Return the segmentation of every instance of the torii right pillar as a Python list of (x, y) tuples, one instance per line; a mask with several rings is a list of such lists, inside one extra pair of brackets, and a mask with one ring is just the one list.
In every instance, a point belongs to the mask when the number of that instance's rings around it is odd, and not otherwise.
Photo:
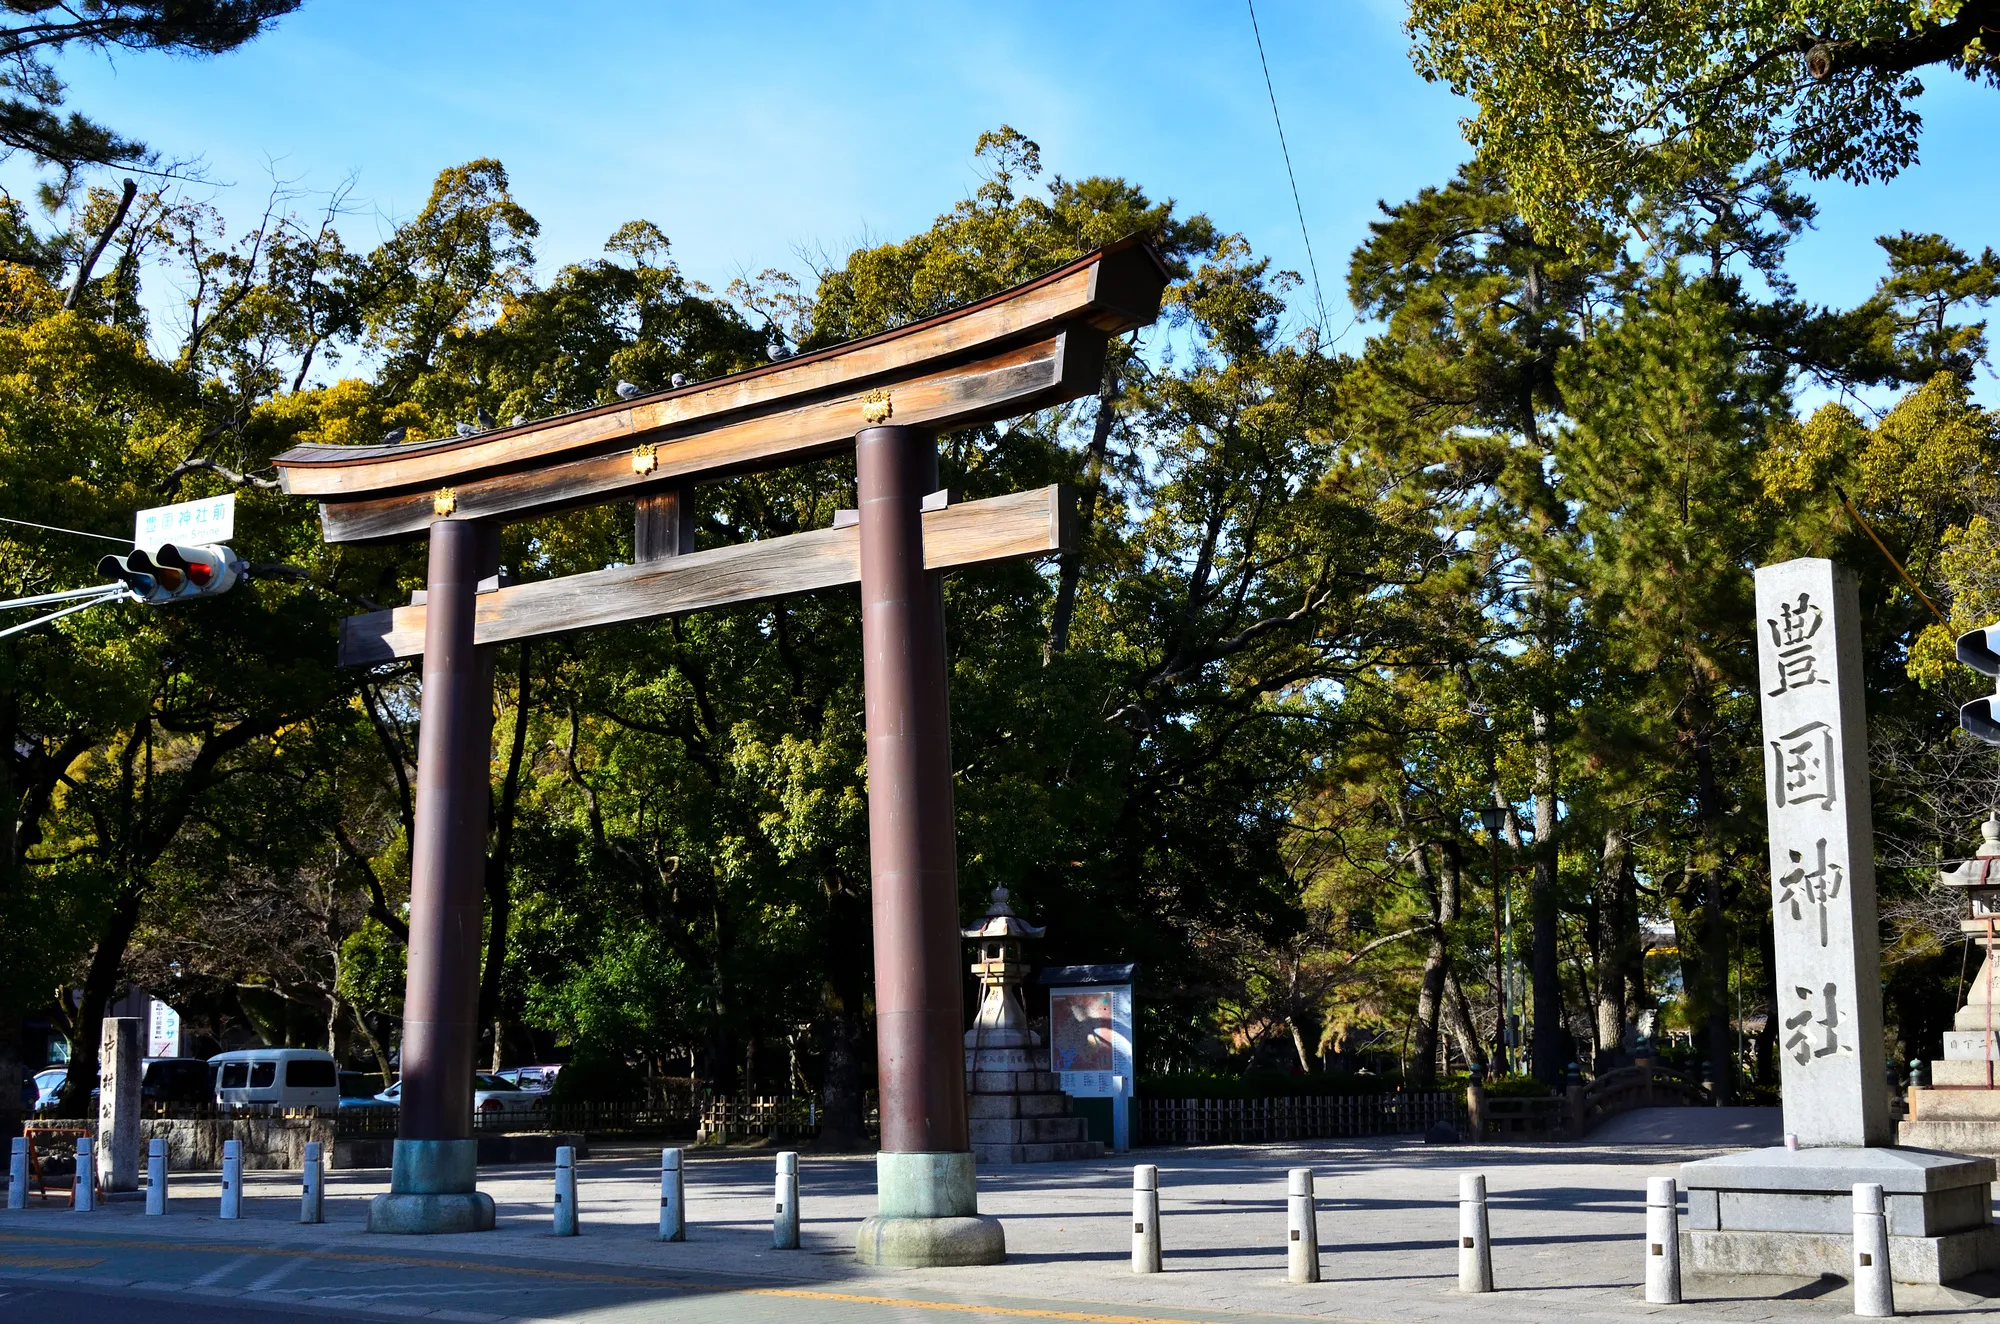
[(903, 1267), (992, 1264), (1006, 1257), (1000, 1222), (978, 1215), (974, 1159), (968, 1136), (963, 1050), (963, 987), (958, 963), (959, 915), (941, 578), (926, 571), (921, 520), (923, 499), (938, 487), (935, 437), (921, 428), (877, 425), (856, 437), (881, 1140), (878, 1158), (878, 1213), (861, 1223), (856, 1256), (867, 1264)]

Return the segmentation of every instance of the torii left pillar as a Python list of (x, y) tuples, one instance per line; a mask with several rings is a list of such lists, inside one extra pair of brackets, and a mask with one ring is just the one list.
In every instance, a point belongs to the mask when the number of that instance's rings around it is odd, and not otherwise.
[(489, 524), (442, 519), (431, 525), (404, 1027), (401, 1064), (401, 1112), (394, 1148), (391, 1191), (371, 1201), (368, 1226), (372, 1232), (443, 1233), (489, 1230), (494, 1227), (494, 1201), (476, 1188), (476, 1139), (472, 1136), (473, 1094), (489, 786), (493, 650), (474, 647), (474, 614), (480, 582), (498, 573), (498, 528)]

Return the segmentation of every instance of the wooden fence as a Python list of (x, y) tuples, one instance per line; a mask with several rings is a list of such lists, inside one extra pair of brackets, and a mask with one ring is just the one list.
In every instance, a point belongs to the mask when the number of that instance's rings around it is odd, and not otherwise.
[[(699, 1098), (656, 1099), (643, 1103), (558, 1103), (519, 1112), (493, 1112), (474, 1114), (474, 1131), (479, 1134), (558, 1132), (592, 1136), (635, 1135), (691, 1136), (699, 1143), (720, 1143), (753, 1139), (810, 1139), (818, 1134), (819, 1114), (817, 1100), (809, 1096), (742, 1097), (709, 1095)], [(337, 1119), (338, 1134), (343, 1138), (396, 1135), (400, 1109), (389, 1106), (341, 1111)], [(879, 1126), (873, 1092), (867, 1097), (865, 1123), (871, 1133)]]
[(1462, 1130), (1466, 1124), (1465, 1098), (1457, 1093), (1437, 1091), (1372, 1095), (1337, 1095), (1239, 1099), (1195, 1099), (1141, 1098), (1135, 1100), (1135, 1145), (1190, 1145), (1243, 1144), (1421, 1133), (1441, 1122)]

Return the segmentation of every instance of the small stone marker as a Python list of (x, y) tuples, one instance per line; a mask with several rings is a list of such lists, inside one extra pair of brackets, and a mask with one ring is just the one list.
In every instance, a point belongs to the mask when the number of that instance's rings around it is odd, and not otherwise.
[(162, 1138), (154, 1138), (148, 1141), (147, 1180), (145, 1214), (158, 1216), (166, 1214), (169, 1193), (168, 1162), (168, 1142)]
[(1460, 1180), (1459, 1231), (1459, 1292), (1487, 1293), (1494, 1291), (1491, 1258), (1486, 1185), (1483, 1174), (1463, 1173)]
[(1773, 894), (1778, 1033), (1785, 1130), (1806, 1146), (1884, 1146), (1892, 1143), (1885, 1090), (1879, 944), (1857, 587), (1853, 573), (1827, 560), (1807, 558), (1759, 568), (1755, 574), (1761, 703)]
[(324, 1222), (324, 1194), (321, 1141), (307, 1142), (304, 1159), (300, 1220), (301, 1224), (319, 1224)]
[(140, 1019), (134, 1017), (106, 1017), (102, 1024), (100, 1047), (100, 1081), (95, 1151), (99, 1185), (106, 1192), (130, 1192), (138, 1190), (141, 1119), (142, 1040)]
[(13, 1137), (11, 1144), (7, 1209), (20, 1210), (25, 1208), (29, 1179), (28, 1142), (25, 1137)]
[(83, 1136), (76, 1139), (76, 1156), (73, 1183), (73, 1209), (77, 1212), (90, 1212), (95, 1211), (96, 1179), (93, 1142), (91, 1137)]
[(1308, 1283), (1321, 1281), (1313, 1171), (1307, 1167), (1289, 1170), (1287, 1207), (1288, 1221), (1288, 1260), (1287, 1281), (1294, 1283)]
[(1883, 1186), (1875, 1183), (1856, 1183), (1853, 1188), (1853, 1286), (1854, 1314), (1866, 1317), (1890, 1317), (1895, 1315)]
[(1159, 1219), (1158, 1171), (1156, 1165), (1140, 1164), (1133, 1167), (1133, 1207), (1132, 1272), (1141, 1274), (1162, 1273), (1162, 1248)]
[(776, 1155), (775, 1202), (773, 1225), (773, 1249), (798, 1249), (800, 1245), (800, 1223), (798, 1157), (797, 1152), (785, 1151)]
[(579, 1220), (577, 1206), (573, 1146), (561, 1146), (556, 1149), (554, 1181), (553, 1230), (556, 1236), (579, 1236)]
[(219, 1217), (223, 1219), (239, 1219), (241, 1215), (242, 1193), (242, 1165), (240, 1141), (233, 1139), (224, 1141), (222, 1177)]
[(1678, 1188), (1673, 1177), (1657, 1177), (1649, 1180), (1647, 1189), (1645, 1299), (1649, 1304), (1680, 1304), (1682, 1299), (1678, 1227)]
[(676, 1242), (684, 1241), (686, 1233), (683, 1152), (677, 1148), (664, 1148), (661, 1157), (659, 1240)]

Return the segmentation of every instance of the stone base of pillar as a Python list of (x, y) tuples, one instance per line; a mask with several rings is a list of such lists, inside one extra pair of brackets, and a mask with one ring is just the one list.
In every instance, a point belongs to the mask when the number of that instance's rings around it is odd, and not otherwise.
[(490, 1196), (476, 1190), (477, 1141), (473, 1139), (451, 1140), (398, 1140), (393, 1147), (391, 1192), (372, 1199), (369, 1212), (370, 1233), (441, 1234), (492, 1230), (495, 1224), (495, 1206)]
[(977, 1214), (975, 1159), (971, 1153), (882, 1153), (878, 1154), (878, 1213), (862, 1222), (857, 1236), (856, 1257), (864, 1264), (891, 1267), (939, 1267), (996, 1264), (1005, 1260), (1005, 1234), (999, 1220)]
[(1778, 1146), (1683, 1164), (1681, 1181), (1688, 1194), (1688, 1217), (1681, 1236), (1683, 1272), (1703, 1274), (1851, 1275), (1853, 1186), (1864, 1181), (1883, 1186), (1889, 1234), (1891, 1274), (1897, 1282), (1939, 1284), (2000, 1265), (2000, 1228), (1992, 1224), (1988, 1191), (1995, 1172), (1993, 1159), (1911, 1149), (1830, 1147), (1790, 1150)]

